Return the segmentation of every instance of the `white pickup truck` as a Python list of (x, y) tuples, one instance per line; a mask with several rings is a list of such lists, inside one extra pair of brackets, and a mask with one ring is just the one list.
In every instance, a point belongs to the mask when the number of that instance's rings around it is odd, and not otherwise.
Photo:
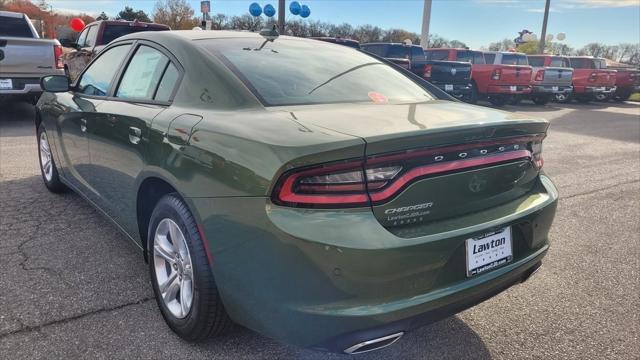
[(25, 14), (12, 12), (0, 11), (0, 101), (7, 98), (11, 100), (22, 98), (35, 103), (42, 92), (40, 84), (40, 78), (47, 75), (64, 75), (64, 65), (61, 58), (63, 53), (60, 43), (56, 40), (40, 39), (30, 20)]

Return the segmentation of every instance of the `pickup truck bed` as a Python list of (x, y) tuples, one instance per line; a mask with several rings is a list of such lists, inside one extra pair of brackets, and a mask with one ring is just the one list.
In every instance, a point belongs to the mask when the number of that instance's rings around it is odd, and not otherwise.
[(0, 11), (0, 98), (15, 98), (19, 97), (26, 98), (34, 102), (38, 99), (42, 91), (40, 84), (40, 78), (47, 75), (64, 74), (61, 59), (62, 49), (58, 40), (40, 39), (27, 16), (21, 13), (7, 12)]

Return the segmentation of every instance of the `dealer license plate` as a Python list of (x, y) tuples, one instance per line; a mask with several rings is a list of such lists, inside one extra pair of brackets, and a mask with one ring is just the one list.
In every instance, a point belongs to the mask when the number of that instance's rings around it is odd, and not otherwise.
[(0, 89), (4, 89), (5, 90), (9, 89), (13, 89), (12, 79), (0, 79)]
[(510, 86), (510, 91), (513, 92), (517, 91), (517, 86)]
[(511, 228), (507, 227), (502, 229), (485, 234), (484, 235), (468, 239), (466, 241), (467, 276), (471, 277), (490, 270), (499, 267), (512, 261), (513, 259)]
[(557, 86), (552, 86), (552, 91), (558, 91), (559, 89), (559, 87)]
[(453, 89), (454, 89), (452, 84), (445, 84), (445, 91), (453, 91)]

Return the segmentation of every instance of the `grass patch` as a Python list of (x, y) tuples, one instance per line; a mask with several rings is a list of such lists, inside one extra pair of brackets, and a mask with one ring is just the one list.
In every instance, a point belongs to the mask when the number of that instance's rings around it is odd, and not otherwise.
[(640, 93), (634, 93), (634, 95), (633, 93), (629, 99), (629, 101), (631, 101), (640, 102)]

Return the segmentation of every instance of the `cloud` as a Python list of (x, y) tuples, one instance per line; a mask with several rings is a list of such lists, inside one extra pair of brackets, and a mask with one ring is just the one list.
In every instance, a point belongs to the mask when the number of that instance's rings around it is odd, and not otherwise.
[[(526, 9), (527, 12), (538, 13), (544, 13), (544, 7), (540, 8), (530, 8)], [(552, 7), (550, 7), (549, 11), (555, 13), (561, 13), (562, 11)]]
[(638, 7), (640, 4), (638, 0), (562, 0), (557, 2), (557, 5), (560, 7), (572, 9), (597, 8), (605, 8)]

